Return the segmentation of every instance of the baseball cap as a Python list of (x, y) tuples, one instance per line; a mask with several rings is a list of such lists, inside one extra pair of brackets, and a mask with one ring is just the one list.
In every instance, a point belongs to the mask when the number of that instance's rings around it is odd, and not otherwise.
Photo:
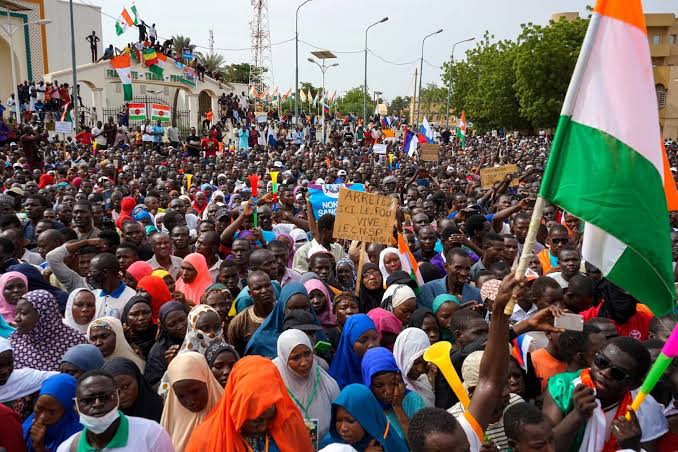
[(347, 174), (348, 173), (344, 170), (339, 170), (337, 173), (338, 176), (346, 176)]
[(396, 178), (393, 176), (388, 176), (384, 178), (383, 181), (384, 184), (391, 183), (396, 183)]
[(283, 330), (296, 329), (303, 331), (318, 331), (322, 329), (321, 325), (316, 324), (313, 315), (309, 312), (296, 309), (289, 312), (286, 316), (283, 325)]

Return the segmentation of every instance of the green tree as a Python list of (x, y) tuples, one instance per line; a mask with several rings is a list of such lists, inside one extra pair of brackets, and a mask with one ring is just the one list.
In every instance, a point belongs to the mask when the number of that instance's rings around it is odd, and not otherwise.
[(184, 48), (187, 48), (194, 52), (197, 45), (191, 44), (191, 38), (187, 36), (179, 35), (174, 35), (170, 38), (173, 39), (174, 45), (173, 49), (175, 53), (180, 57)]
[(556, 126), (561, 109), (589, 22), (587, 19), (576, 19), (572, 21), (560, 20), (544, 27), (530, 23), (522, 25), (522, 32), (518, 39), (518, 47), (514, 63), (516, 96), (518, 100), (521, 114), (536, 128), (550, 128)]
[(207, 71), (210, 71), (214, 74), (220, 73), (223, 76), (226, 69), (225, 67), (223, 55), (214, 53), (211, 53), (203, 55), (202, 54), (198, 56), (199, 61), (204, 65)]
[(400, 97), (402, 96), (397, 96), (389, 103), (388, 110), (390, 114), (394, 114), (399, 115), (407, 112), (409, 108), (411, 100), (411, 96)]
[(447, 88), (438, 87), (435, 83), (429, 83), (424, 87), (422, 88), (420, 96), (421, 107), (420, 112), (421, 116), (420, 120), (423, 120), (423, 117), (427, 116), (430, 118), (434, 108), (443, 111), (446, 106), (447, 94)]
[[(344, 95), (338, 98), (337, 105), (337, 110), (342, 114), (352, 113), (356, 115), (362, 116), (363, 112), (363, 85), (349, 89)], [(367, 100), (367, 116), (373, 114), (376, 105), (368, 95)]]
[[(228, 82), (235, 83), (242, 83), (247, 84), (249, 83), (251, 66), (249, 63), (236, 63), (225, 66), (225, 76), (224, 80)], [(266, 69), (263, 70), (266, 72)]]

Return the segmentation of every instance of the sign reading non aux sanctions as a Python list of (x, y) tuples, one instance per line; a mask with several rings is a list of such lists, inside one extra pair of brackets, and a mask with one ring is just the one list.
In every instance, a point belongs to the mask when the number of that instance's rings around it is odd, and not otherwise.
[(336, 211), (336, 218), (334, 226), (333, 237), (339, 239), (355, 240), (383, 244), (391, 244), (393, 237), (393, 227), (395, 223), (398, 200), (394, 198), (363, 192), (358, 192), (342, 188), (339, 192), (339, 199)]

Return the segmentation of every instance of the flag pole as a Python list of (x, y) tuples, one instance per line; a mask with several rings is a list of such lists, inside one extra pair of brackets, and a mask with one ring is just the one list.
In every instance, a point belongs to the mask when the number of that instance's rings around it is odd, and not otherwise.
[[(591, 18), (566, 95), (561, 112), (561, 116), (571, 116), (582, 79), (584, 71), (589, 59), (599, 25), (600, 21), (600, 15), (594, 12)], [(529, 256), (533, 254), (533, 249), (536, 242), (536, 238), (546, 201), (540, 194), (536, 201), (532, 215), (528, 231), (521, 254), (519, 262), (515, 272), (515, 277), (519, 280), (524, 277)], [(515, 290), (514, 295), (507, 304), (504, 310), (505, 315), (512, 315), (516, 301)], [(563, 131), (556, 130), (551, 147), (556, 146)], [(548, 172), (549, 168), (548, 161), (544, 172)]]

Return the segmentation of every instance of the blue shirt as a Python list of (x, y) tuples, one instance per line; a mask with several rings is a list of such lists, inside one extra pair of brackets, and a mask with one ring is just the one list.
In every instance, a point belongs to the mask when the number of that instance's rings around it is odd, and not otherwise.
[(163, 136), (164, 132), (164, 128), (161, 126), (153, 126), (153, 133), (154, 131), (153, 141), (156, 143), (161, 143), (162, 141)]
[[(422, 286), (420, 293), (417, 298), (417, 306), (432, 309), (433, 300), (437, 295), (448, 293), (447, 286), (447, 275), (442, 278), (428, 282)], [(479, 289), (468, 284), (464, 284), (462, 291), (462, 303), (473, 301), (482, 302)]]

